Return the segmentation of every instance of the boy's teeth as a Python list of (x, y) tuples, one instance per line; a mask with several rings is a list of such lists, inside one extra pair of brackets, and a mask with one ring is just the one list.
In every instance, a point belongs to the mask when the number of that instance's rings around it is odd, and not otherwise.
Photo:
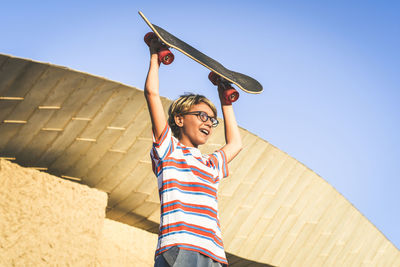
[(206, 130), (203, 129), (200, 131), (207, 135), (210, 133)]

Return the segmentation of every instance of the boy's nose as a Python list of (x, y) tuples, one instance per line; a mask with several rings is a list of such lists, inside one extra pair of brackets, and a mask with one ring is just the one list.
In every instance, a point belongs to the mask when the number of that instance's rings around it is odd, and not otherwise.
[(205, 122), (204, 123), (205, 125), (211, 128), (212, 127), (212, 123), (210, 118), (207, 118), (209, 119)]

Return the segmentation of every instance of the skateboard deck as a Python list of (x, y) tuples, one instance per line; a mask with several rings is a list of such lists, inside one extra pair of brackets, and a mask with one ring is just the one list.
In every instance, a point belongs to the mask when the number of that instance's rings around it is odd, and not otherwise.
[(139, 11), (139, 14), (151, 29), (164, 44), (179, 51), (207, 68), (213, 72), (220, 76), (229, 82), (233, 83), (242, 90), (248, 93), (258, 94), (263, 91), (263, 87), (258, 81), (253, 78), (248, 76), (228, 69), (218, 62), (210, 57), (204, 54), (195, 48), (183, 41), (173, 35), (162, 28), (158, 26), (153, 24), (145, 17), (143, 13)]

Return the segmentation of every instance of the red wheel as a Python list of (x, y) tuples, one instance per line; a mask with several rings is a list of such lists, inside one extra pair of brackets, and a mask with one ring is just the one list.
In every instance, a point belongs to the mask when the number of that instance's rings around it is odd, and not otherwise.
[(144, 37), (144, 42), (149, 46), (150, 46), (151, 40), (155, 38), (157, 38), (154, 32), (148, 32)]
[(239, 92), (233, 88), (229, 88), (229, 89), (224, 90), (223, 95), (224, 99), (229, 103), (232, 103), (238, 100), (239, 96)]
[(216, 73), (212, 72), (210, 72), (208, 76), (209, 80), (215, 85), (218, 85), (219, 74), (218, 76)]
[(159, 61), (166, 65), (168, 65), (172, 63), (174, 59), (174, 56), (172, 52), (166, 47), (161, 47), (158, 53)]
[[(158, 53), (159, 63), (161, 62), (166, 65), (168, 65), (172, 63), (174, 59), (174, 55), (172, 53), (168, 48), (166, 45), (162, 45), (159, 49)], [(153, 32), (148, 32), (144, 37), (144, 41), (149, 47), (150, 45), (152, 40), (156, 38), (157, 39), (158, 39), (157, 35)]]

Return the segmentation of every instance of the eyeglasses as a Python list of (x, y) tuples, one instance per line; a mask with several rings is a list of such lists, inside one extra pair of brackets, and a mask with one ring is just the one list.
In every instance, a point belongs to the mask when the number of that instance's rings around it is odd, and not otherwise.
[(212, 124), (212, 127), (217, 127), (219, 123), (219, 121), (218, 120), (214, 118), (209, 116), (206, 112), (202, 111), (195, 111), (193, 112), (189, 112), (181, 114), (184, 115), (195, 115), (203, 122), (207, 122), (207, 120), (210, 120)]

